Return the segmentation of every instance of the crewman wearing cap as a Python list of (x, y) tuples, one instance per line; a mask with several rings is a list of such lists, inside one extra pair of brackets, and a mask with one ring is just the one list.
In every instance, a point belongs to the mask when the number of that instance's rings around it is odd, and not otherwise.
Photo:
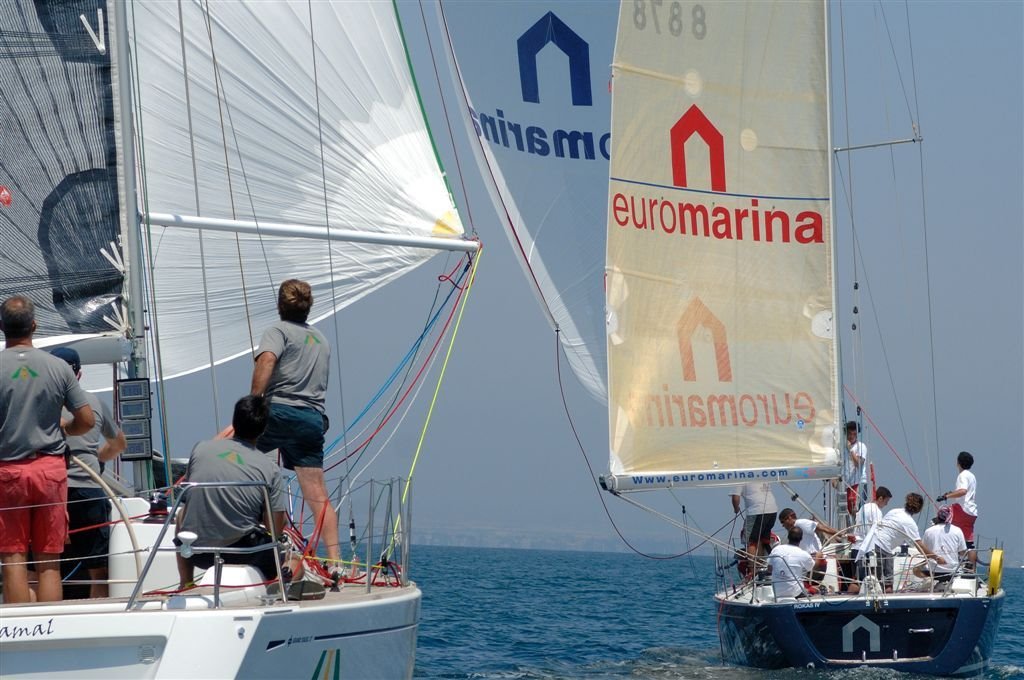
[[(68, 468), (68, 505), (70, 544), (66, 546), (62, 567), (64, 577), (71, 580), (87, 578), (93, 582), (88, 589), (88, 596), (94, 598), (107, 597), (107, 558), (109, 551), (111, 507), (105, 491), (82, 466), (87, 467), (98, 476), (102, 475), (105, 465), (126, 449), (127, 440), (115, 421), (110, 407), (95, 394), (85, 393), (95, 416), (95, 425), (89, 432), (78, 436), (68, 436), (66, 440), (70, 453), (77, 460)], [(77, 379), (81, 379), (81, 362), (77, 350), (67, 347), (61, 347), (50, 351), (53, 355), (64, 360), (74, 372)], [(86, 594), (75, 589), (65, 588), (65, 597), (69, 599)]]
[(939, 582), (950, 581), (966, 554), (968, 549), (964, 535), (960, 528), (951, 523), (951, 512), (949, 507), (941, 506), (933, 520), (933, 525), (925, 530), (922, 540), (927, 549), (945, 560), (945, 564), (936, 564), (934, 560), (929, 560), (926, 564), (915, 568), (915, 574), (920, 577), (932, 577)]

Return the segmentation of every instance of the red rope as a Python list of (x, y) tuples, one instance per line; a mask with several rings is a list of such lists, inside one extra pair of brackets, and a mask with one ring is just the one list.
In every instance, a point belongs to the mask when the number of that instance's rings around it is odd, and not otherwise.
[[(550, 319), (555, 323), (551, 308), (535, 273), (515, 225), (490, 164), (487, 160), (487, 150), (482, 140), (478, 135), (476, 141), (485, 160), (485, 165), (493, 187), (495, 196), (497, 197), (515, 243), (516, 247), (521, 255), (523, 264)], [(458, 62), (454, 57), (454, 49), (444, 10), (443, 0), (439, 5), (441, 16), (448, 45), (454, 61), (459, 82), (459, 94), (461, 94), (467, 115), (470, 108), (469, 99)]]
[[(144, 591), (143, 596), (155, 595), (159, 596), (164, 595), (173, 595), (188, 591), (200, 587), (206, 587), (195, 584), (185, 588)], [(256, 583), (232, 585), (226, 585), (222, 584), (219, 588), (229, 590), (253, 587), (258, 586), (266, 586), (277, 582), (277, 579), (270, 579), (265, 581)]]
[[(102, 523), (77, 528), (69, 531), (68, 534), (73, 534), (103, 527), (110, 526), (124, 522), (123, 518)], [(149, 516), (147, 512), (146, 514), (131, 516), (127, 519), (134, 520)]]
[(860, 409), (868, 423), (879, 436), (917, 485), (922, 494), (930, 505), (937, 507), (921, 482), (903, 460), (895, 448), (889, 441), (875, 423), (862, 405), (857, 399), (848, 386), (844, 385), (844, 390)]
[(459, 302), (465, 290), (460, 288), (460, 291), (445, 323), (422, 365), (405, 391), (390, 411), (372, 433), (361, 443), (346, 455), (339, 460), (324, 469), (325, 473), (344, 462), (367, 446), (384, 427), (394, 415), (416, 385), (429, 364), (431, 359), (445, 336), (446, 332), (450, 325), (455, 313), (459, 306)]

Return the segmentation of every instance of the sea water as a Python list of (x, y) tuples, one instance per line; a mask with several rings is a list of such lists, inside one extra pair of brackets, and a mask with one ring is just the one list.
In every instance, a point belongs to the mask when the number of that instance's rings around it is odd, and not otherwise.
[[(710, 679), (858, 680), (918, 677), (887, 670), (856, 669), (845, 671), (784, 670), (770, 672), (722, 664), (712, 595), (715, 581), (713, 559), (707, 556), (654, 561), (632, 554), (415, 546), (411, 553), (410, 575), (424, 591), (415, 673), (416, 678), (544, 679), (677, 678)], [(991, 668), (985, 678), (1024, 678), (1024, 569), (1006, 568), (1003, 581), (1007, 594)]]

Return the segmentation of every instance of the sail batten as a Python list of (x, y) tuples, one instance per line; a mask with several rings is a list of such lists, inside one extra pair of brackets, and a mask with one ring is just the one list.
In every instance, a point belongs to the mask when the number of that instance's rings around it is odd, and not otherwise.
[(610, 466), (609, 486), (619, 490), (831, 477), (838, 473), (836, 353), (832, 324), (833, 280), (824, 6), (820, 3), (722, 3), (704, 7), (700, 30), (684, 36), (656, 32), (650, 22), (641, 22), (632, 3), (621, 3), (613, 73), (612, 126), (608, 216), (607, 278)]

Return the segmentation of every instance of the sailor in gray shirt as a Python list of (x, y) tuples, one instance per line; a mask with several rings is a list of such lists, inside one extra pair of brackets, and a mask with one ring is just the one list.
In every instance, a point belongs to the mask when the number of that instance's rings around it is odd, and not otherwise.
[[(185, 506), (178, 518), (178, 532), (189, 531), (198, 535), (194, 547), (250, 547), (269, 544), (272, 540), (268, 527), (273, 526), (276, 535), (280, 535), (284, 527), (287, 506), (280, 471), (271, 458), (255, 448), (255, 442), (265, 427), (269, 412), (266, 398), (249, 395), (242, 398), (235, 405), (232, 422), (234, 437), (227, 439), (216, 439), (197, 443), (192, 452), (186, 475), (186, 482), (261, 482), (268, 486), (272, 514), (267, 516), (264, 497), (264, 487), (256, 486), (208, 488), (198, 488), (188, 492)], [(268, 579), (276, 575), (276, 551), (264, 550), (250, 554), (222, 554), (226, 564), (250, 564), (259, 568)], [(194, 565), (208, 570), (213, 564), (213, 553), (198, 553), (187, 559), (177, 555), (181, 587), (186, 588), (193, 581)]]
[[(109, 596), (107, 583), (111, 511), (110, 502), (105, 491), (82, 466), (86, 467), (98, 477), (102, 475), (106, 463), (116, 458), (127, 448), (126, 438), (115, 421), (110, 407), (96, 395), (87, 392), (86, 396), (96, 418), (96, 425), (84, 435), (67, 437), (67, 445), (74, 460), (68, 470), (68, 510), (70, 542), (66, 547), (61, 565), (63, 579), (88, 577), (93, 583), (86, 589), (89, 598), (103, 598)], [(77, 351), (68, 347), (60, 347), (50, 351), (54, 356), (64, 360), (74, 372), (77, 379), (81, 380), (81, 361)], [(65, 600), (87, 596), (84, 586), (65, 587)]]
[(260, 341), (252, 378), (251, 395), (267, 395), (271, 404), (270, 418), (266, 430), (257, 443), (259, 449), (268, 453), (278, 449), (283, 467), (295, 471), (304, 499), (312, 510), (314, 523), (321, 525), (328, 560), (331, 565), (340, 567), (340, 551), (337, 515), (330, 502), (323, 471), (324, 439), (328, 426), (324, 403), (328, 381), (330, 349), (325, 337), (314, 327), (306, 323), (313, 301), (312, 292), (308, 283), (290, 278), (279, 285), (278, 310), (281, 320), (266, 330)]
[[(38, 601), (53, 601), (62, 599), (62, 583), (57, 558), (63, 551), (68, 529), (66, 508), (67, 481), (64, 434), (74, 435), (86, 433), (96, 422), (83, 391), (66, 363), (33, 346), (32, 337), (36, 329), (33, 303), (24, 296), (13, 296), (0, 304), (0, 319), (7, 347), (0, 353), (0, 559), (3, 563), (3, 598), (5, 603), (29, 602), (30, 595), (26, 562), (29, 550), (33, 553), (39, 583), (37, 593)], [(61, 423), (62, 406), (68, 408), (73, 418)]]

